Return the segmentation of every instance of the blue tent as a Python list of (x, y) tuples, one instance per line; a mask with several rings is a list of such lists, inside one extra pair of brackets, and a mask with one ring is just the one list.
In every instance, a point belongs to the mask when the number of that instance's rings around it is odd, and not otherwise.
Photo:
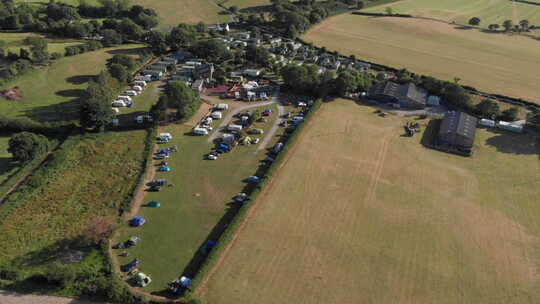
[(170, 153), (169, 149), (165, 149), (161, 148), (163, 149), (159, 149), (157, 153), (158, 154), (168, 154)]
[(220, 150), (228, 151), (230, 150), (230, 146), (226, 144), (221, 143), (221, 144), (218, 145), (217, 149)]
[(139, 216), (134, 216), (130, 221), (130, 225), (136, 227), (142, 226), (146, 221), (143, 217)]
[(171, 171), (171, 168), (168, 166), (162, 166), (158, 168), (158, 171), (165, 172)]

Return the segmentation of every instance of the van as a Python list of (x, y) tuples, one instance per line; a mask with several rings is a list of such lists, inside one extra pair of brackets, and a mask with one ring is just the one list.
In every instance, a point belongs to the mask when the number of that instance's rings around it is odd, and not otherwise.
[[(137, 80), (136, 82), (135, 80), (133, 84), (136, 86), (140, 86), (143, 87), (147, 85), (146, 81), (142, 80)], [(143, 79), (144, 79), (144, 77), (140, 78)]]
[(128, 96), (134, 96), (138, 95), (136, 91), (132, 90), (128, 90), (124, 93)]
[(204, 128), (199, 127), (195, 127), (193, 130), (193, 133), (197, 135), (208, 135), (208, 130)]

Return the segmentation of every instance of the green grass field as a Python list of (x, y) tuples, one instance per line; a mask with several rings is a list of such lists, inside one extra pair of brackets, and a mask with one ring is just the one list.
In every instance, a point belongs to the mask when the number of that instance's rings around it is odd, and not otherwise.
[(105, 64), (107, 59), (118, 53), (132, 54), (137, 50), (143, 47), (142, 45), (124, 45), (119, 47), (104, 49), (75, 56), (61, 58), (48, 67), (32, 71), (5, 84), (1, 89), (19, 86), (23, 92), (24, 96), (21, 100), (11, 101), (0, 99), (0, 113), (12, 117), (27, 117), (39, 121), (67, 121), (77, 119), (79, 107), (79, 100), (87, 86), (87, 82), (105, 68)]
[[(12, 287), (25, 286), (24, 279), (43, 270), (70, 241), (79, 237), (91, 225), (93, 217), (100, 216), (115, 218), (119, 208), (136, 182), (142, 167), (144, 144), (146, 131), (139, 130), (72, 137), (65, 142), (61, 150), (55, 153), (53, 159), (35, 173), (29, 182), (33, 187), (25, 186), (24, 190), (11, 195), (0, 209), (1, 218), (0, 225), (0, 265), (10, 265), (22, 273), (19, 282), (14, 282)], [(53, 291), (77, 296), (76, 291), (69, 291), (67, 289)], [(6, 210), (12, 210), (6, 217)]]
[(302, 303), (536, 303), (540, 295), (538, 288), (540, 278), (535, 270), (540, 266), (540, 204), (540, 163), (538, 159), (539, 147), (532, 137), (497, 131), (478, 130), (476, 142), (477, 150), (473, 157), (467, 158), (424, 148), (420, 143), (421, 135), (402, 137), (405, 119), (393, 116), (382, 118), (375, 114), (373, 108), (358, 105), (351, 101), (339, 100), (322, 106), (290, 152), (286, 164), (275, 176), (267, 192), (262, 193), (240, 234), (207, 283), (196, 292), (207, 303), (297, 303), (300, 298)]
[(12, 160), (11, 154), (7, 151), (8, 147), (8, 143), (10, 138), (9, 136), (0, 136), (0, 184), (2, 184), (8, 176), (16, 170), (17, 166)]
[[(160, 132), (170, 132), (174, 137), (172, 141), (162, 147), (176, 145), (180, 152), (173, 153), (168, 161), (173, 171), (164, 173), (156, 172), (155, 178), (165, 178), (175, 186), (163, 188), (160, 192), (147, 192), (143, 204), (153, 200), (162, 203), (160, 208), (142, 207), (137, 214), (146, 218), (147, 222), (143, 227), (137, 228), (126, 227), (115, 241), (125, 240), (134, 234), (142, 238), (141, 244), (128, 250), (129, 257), (118, 257), (120, 264), (124, 264), (138, 257), (141, 262), (139, 269), (150, 276), (154, 282), (142, 290), (155, 294), (163, 290), (167, 283), (180, 276), (201, 245), (221, 218), (225, 215), (233, 196), (240, 192), (245, 184), (242, 180), (255, 173), (261, 159), (264, 159), (264, 151), (256, 152), (257, 145), (236, 147), (232, 152), (223, 155), (216, 161), (205, 160), (204, 155), (211, 151), (212, 145), (207, 142), (207, 137), (183, 135), (191, 131), (191, 127), (186, 125), (172, 125), (161, 129)], [(268, 122), (255, 124), (259, 128), (268, 129), (275, 117)], [(275, 105), (271, 107), (275, 113)], [(121, 251), (114, 251), (117, 255)], [(262, 134), (254, 137), (263, 137)]]
[(540, 64), (540, 52), (538, 52), (538, 42), (530, 38), (513, 35), (485, 33), (475, 30), (463, 30), (442, 22), (409, 18), (381, 17), (375, 18), (348, 14), (333, 17), (316, 26), (304, 36), (305, 40), (340, 52), (345, 55), (355, 54), (358, 58), (399, 68), (406, 68), (414, 72), (430, 75), (451, 81), (456, 77), (460, 78), (462, 83), (490, 93), (497, 93), (540, 102), (540, 74), (536, 72)]
[(511, 19), (516, 25), (521, 20), (525, 19), (529, 21), (532, 26), (540, 23), (540, 6), (504, 0), (441, 0), (437, 1), (427, 0), (405, 0), (382, 6), (374, 7), (366, 10), (366, 12), (383, 12), (387, 6), (391, 7), (394, 13), (406, 13), (414, 16), (421, 17), (433, 18), (450, 22), (455, 22), (459, 24), (468, 24), (469, 19), (473, 17), (479, 17), (481, 20), (481, 27), (487, 28), (489, 24), (501, 24), (506, 20)]
[[(0, 33), (0, 40), (6, 42), (7, 46), (7, 50), (15, 53), (19, 54), (21, 47), (29, 50), (29, 46), (25, 45), (23, 40), (27, 37), (34, 36), (40, 37), (44, 37), (43, 35), (32, 33)], [(57, 52), (63, 55), (65, 52), (65, 47), (68, 46), (77, 45), (83, 43), (83, 40), (65, 39), (60, 39), (48, 38), (48, 52), (50, 53)]]

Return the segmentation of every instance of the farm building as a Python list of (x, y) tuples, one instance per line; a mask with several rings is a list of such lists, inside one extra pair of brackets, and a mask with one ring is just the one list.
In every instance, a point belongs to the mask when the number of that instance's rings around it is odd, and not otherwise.
[(382, 82), (377, 84), (370, 89), (369, 94), (369, 98), (380, 102), (397, 104), (400, 108), (421, 109), (426, 106), (428, 94), (426, 90), (419, 88), (414, 83), (403, 84), (399, 84), (390, 81)]
[(474, 117), (462, 112), (451, 111), (446, 113), (443, 119), (438, 133), (437, 144), (438, 148), (448, 151), (456, 152), (460, 154), (470, 155), (472, 151), (478, 120)]

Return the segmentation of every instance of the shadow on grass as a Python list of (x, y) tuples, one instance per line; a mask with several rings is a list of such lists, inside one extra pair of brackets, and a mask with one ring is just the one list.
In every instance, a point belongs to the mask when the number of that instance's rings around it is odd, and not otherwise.
[[(79, 95), (79, 98), (75, 98), (69, 101), (63, 102), (56, 104), (44, 106), (40, 106), (24, 111), (25, 116), (33, 120), (41, 122), (66, 122), (76, 120), (79, 118), (80, 106), (82, 99)], [(55, 93), (61, 96), (75, 97), (77, 90), (66, 90)]]
[(64, 97), (74, 97), (81, 98), (86, 96), (86, 90), (82, 89), (66, 89), (68, 90), (63, 90), (55, 92), (55, 94)]
[(11, 158), (7, 157), (0, 157), (0, 176), (10, 171), (14, 168), (18, 166), (18, 163)]
[(519, 134), (493, 128), (489, 128), (488, 132), (493, 134), (493, 136), (488, 138), (485, 143), (490, 146), (495, 147), (498, 152), (520, 155), (525, 155), (540, 154), (540, 144), (535, 137), (524, 134)]
[(127, 55), (136, 55), (140, 54), (149, 48), (145, 47), (139, 47), (137, 48), (125, 49), (121, 49), (109, 50), (105, 52), (112, 55), (122, 54)]
[(272, 8), (272, 6), (270, 5), (262, 5), (258, 6), (254, 6), (240, 9), (239, 11), (242, 13), (259, 13), (270, 12)]
[(92, 81), (97, 76), (93, 75), (79, 75), (75, 76), (67, 77), (66, 80), (67, 82), (75, 85), (79, 85)]

